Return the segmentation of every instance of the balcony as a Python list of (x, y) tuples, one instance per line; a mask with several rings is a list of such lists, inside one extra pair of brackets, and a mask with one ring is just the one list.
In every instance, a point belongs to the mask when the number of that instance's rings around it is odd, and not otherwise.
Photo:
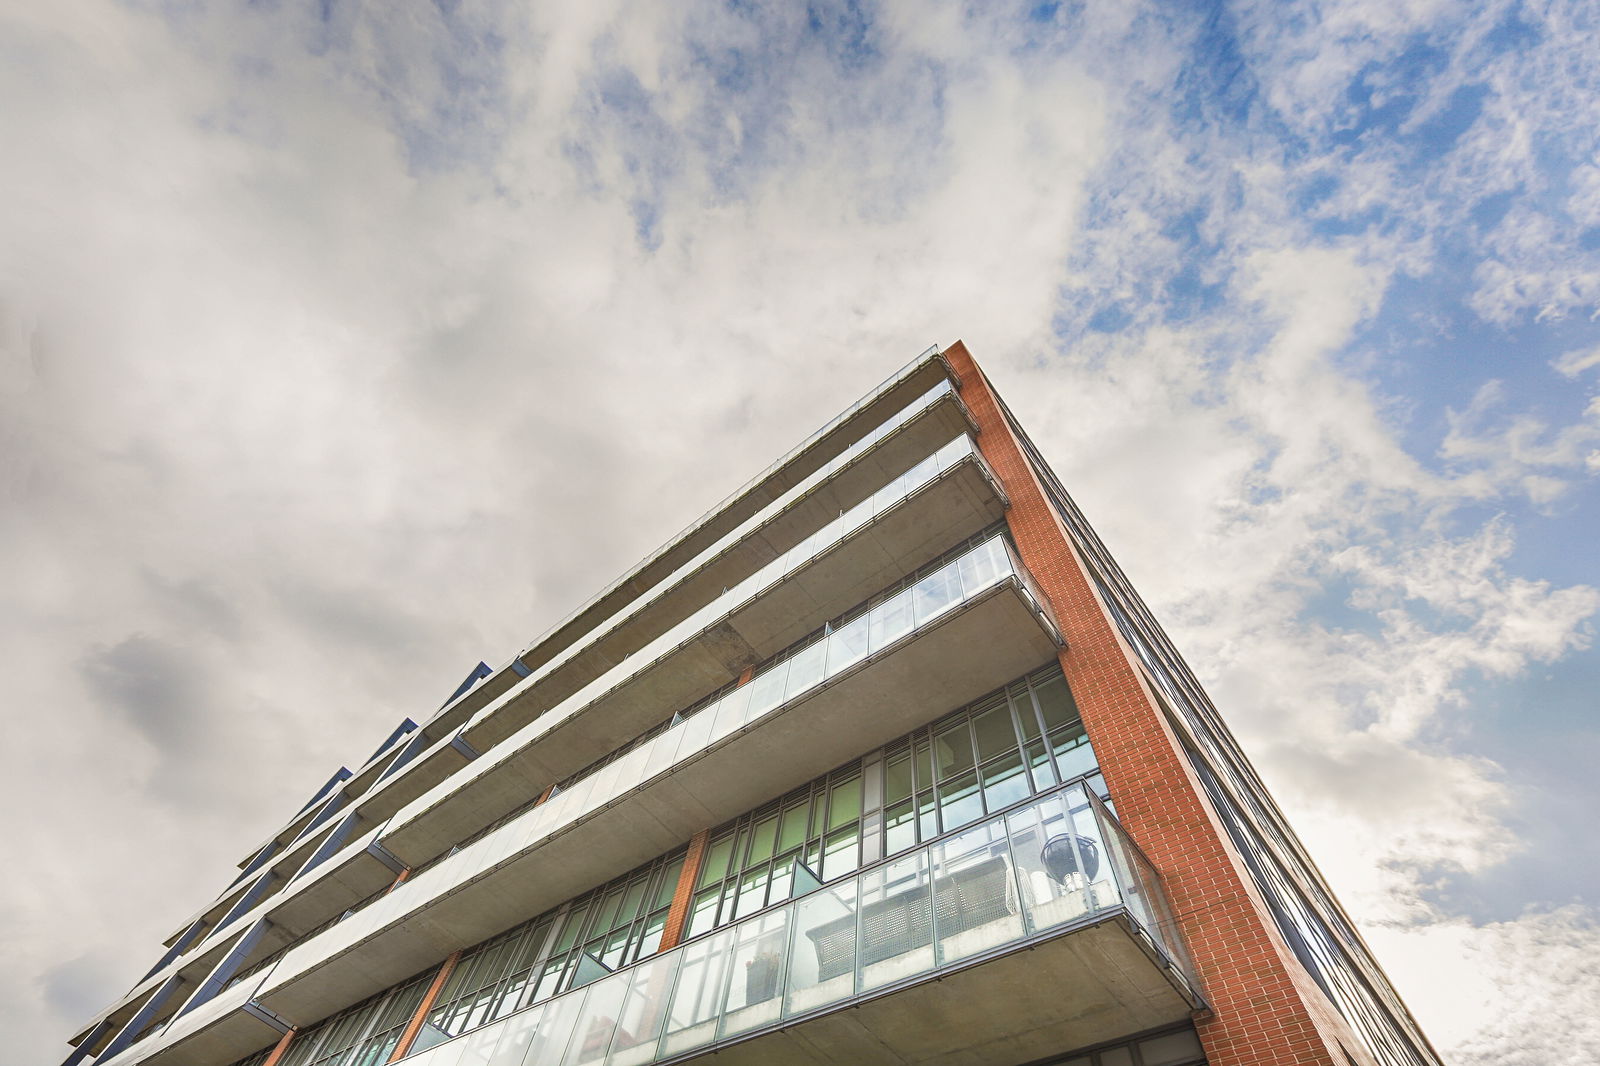
[[(851, 456), (873, 446), (885, 424), (908, 420), (932, 395), (935, 404), (963, 411), (953, 389), (953, 373), (934, 347), (929, 349), (714, 507), (631, 570), (527, 647), (518, 658), (536, 671), (583, 643), (589, 634), (603, 630), (635, 600), (672, 584), (677, 575), (692, 572), (700, 560), (712, 557), (754, 525), (777, 504), (848, 462)], [(503, 691), (484, 692), (491, 685), (503, 690), (501, 679), (517, 680), (511, 671), (503, 669), (452, 704), (450, 710), (466, 704), (474, 713), (501, 695)], [(944, 416), (939, 417), (953, 428), (927, 443), (932, 447), (961, 429)], [(959, 422), (970, 421), (961, 412)]]
[(259, 1000), (293, 1022), (309, 1022), (406, 977), (459, 947), (470, 945), (684, 842), (699, 829), (725, 820), (1050, 660), (1059, 646), (1055, 630), (1025, 586), (1021, 571), (998, 537), (987, 540), (812, 644), (803, 646), (718, 702), (397, 888), (368, 907), (290, 952), (272, 971)]
[[(852, 510), (821, 526), (811, 537), (644, 648), (627, 665), (603, 676), (395, 814), (383, 845), (411, 866), (419, 865), (568, 776), (738, 676), (740, 670), (768, 658), (901, 575), (996, 521), (1004, 513), (1004, 498), (967, 437), (961, 436), (886, 484)], [(476, 746), (470, 727), (462, 735)]]
[(638, 590), (642, 598), (583, 641), (565, 649), (473, 716), (461, 734), (476, 750), (486, 751), (526, 724), (635, 655), (649, 655), (683, 636), (686, 618), (714, 617), (751, 590), (770, 583), (774, 566), (792, 568), (796, 549), (811, 545), (810, 555), (817, 551), (817, 531), (846, 514), (871, 517), (874, 507), (861, 508), (943, 446), (976, 430), (968, 413), (946, 381), (836, 457), (652, 588)]
[(1185, 1020), (1201, 1004), (1160, 881), (1097, 798), (1076, 783), (596, 981), (407, 1058), (411, 1066), (514, 1066), (525, 1063), (620, 1066), (689, 1061), (710, 1054), (733, 1066), (883, 1061), (887, 1051), (900, 1061), (920, 1063), (1020, 1062)]

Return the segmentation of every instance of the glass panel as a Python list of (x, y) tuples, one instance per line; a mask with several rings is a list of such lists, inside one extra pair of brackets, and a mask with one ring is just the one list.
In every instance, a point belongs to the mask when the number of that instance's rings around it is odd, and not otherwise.
[(577, 1027), (585, 999), (593, 991), (592, 987), (580, 993), (565, 996), (546, 1004), (542, 1010), (538, 1030), (531, 1041), (525, 1063), (560, 1063)]
[(991, 949), (1025, 935), (1024, 923), (1016, 903), (1016, 889), (1007, 839), (1002, 825), (992, 820), (933, 846), (935, 917), (941, 964)]
[(1000, 539), (996, 537), (977, 546), (956, 560), (965, 594), (970, 597), (1010, 573), (1010, 563)]
[(945, 566), (916, 582), (912, 588), (916, 625), (924, 625), (945, 611), (957, 605), (962, 600), (962, 590), (955, 566)]
[(662, 1057), (675, 1055), (710, 1043), (715, 1037), (731, 963), (732, 930), (726, 930), (700, 940), (690, 942), (680, 949), (682, 960), (661, 1045)]
[(797, 805), (789, 807), (783, 812), (777, 846), (779, 852), (785, 852), (800, 846), (806, 840), (810, 810), (809, 802), (803, 801)]
[(819, 640), (795, 654), (791, 659), (784, 697), (785, 701), (793, 699), (821, 682), (824, 677), (824, 666), (827, 649), (827, 640)]
[(1048, 751), (1043, 741), (1036, 741), (1028, 744), (1026, 750), (1029, 767), (1032, 775), (1034, 791), (1039, 793), (1059, 783)]
[(745, 714), (745, 721), (752, 721), (774, 708), (782, 701), (790, 662), (786, 660), (773, 666), (764, 673), (756, 676), (744, 687), (750, 689), (749, 704)]
[(859, 827), (853, 824), (828, 834), (822, 866), (822, 876), (826, 882), (842, 876), (856, 869), (859, 864)]
[(630, 971), (627, 997), (620, 1011), (607, 1062), (609, 1066), (639, 1066), (654, 1060), (656, 1044), (666, 1020), (668, 1002), (681, 953), (675, 952), (635, 967)]
[(701, 888), (721, 881), (727, 873), (735, 835), (730, 833), (714, 841), (707, 852), (698, 881)]
[(919, 851), (899, 861), (889, 863), (866, 872), (860, 877), (860, 948), (858, 954), (860, 989), (864, 991), (910, 978), (934, 968), (933, 933), (926, 851)]
[(849, 510), (837, 521), (841, 538), (848, 535), (867, 523), (874, 516), (873, 500), (868, 498)]
[(782, 979), (788, 942), (789, 909), (782, 909), (736, 926), (730, 977), (720, 1035), (727, 1036), (776, 1022), (780, 1017)]
[(974, 766), (972, 745), (967, 723), (964, 718), (934, 735), (933, 750), (939, 778), (943, 782)]
[(1055, 752), (1057, 765), (1064, 781), (1086, 773), (1095, 768), (1096, 760), (1082, 727), (1078, 725), (1053, 736), (1051, 742)]
[[(1063, 809), (1061, 793), (1008, 815), (1006, 819), (1030, 930), (1035, 932), (1081, 918), (1096, 909), (1091, 887), (1094, 878), (1101, 876), (1099, 847), (1084, 848)], [(1081, 790), (1074, 788), (1065, 793), (1082, 802)]]
[(755, 824), (750, 835), (750, 843), (745, 866), (768, 860), (773, 853), (778, 817), (776, 812)]
[(1201, 1058), (1203, 1053), (1197, 1036), (1194, 1031), (1186, 1030), (1142, 1040), (1139, 1044), (1140, 1056), (1145, 1066), (1171, 1066)]
[(875, 513), (881, 513), (904, 497), (904, 474), (892, 480), (874, 494), (873, 503)]
[(1047, 732), (1057, 728), (1077, 721), (1079, 716), (1064, 677), (1057, 675), (1034, 686), (1034, 691)]
[(946, 831), (957, 828), (983, 816), (983, 805), (978, 789), (977, 776), (974, 772), (967, 772), (939, 786), (939, 796), (941, 815)]
[(885, 820), (885, 855), (891, 855), (912, 846), (916, 843), (916, 829), (912, 803), (908, 800), (886, 809)]
[(869, 651), (869, 616), (864, 614), (834, 630), (828, 638), (827, 674), (831, 677), (866, 657)]
[(985, 804), (988, 811), (994, 812), (1021, 800), (1030, 794), (1028, 779), (1024, 772), (1021, 752), (1013, 752), (984, 766), (981, 771)]
[(916, 776), (916, 786), (919, 790), (929, 788), (933, 783), (931, 750), (928, 741), (918, 738), (915, 747), (915, 757), (914, 761)]
[(936, 455), (930, 455), (911, 468), (904, 476), (903, 493), (908, 496), (919, 487), (935, 477), (939, 470), (939, 461)]
[(893, 804), (910, 797), (913, 788), (910, 750), (904, 750), (889, 757), (885, 766), (885, 804)]
[(853, 880), (811, 893), (794, 903), (789, 971), (786, 983), (785, 1017), (820, 1008), (854, 994), (856, 942), (856, 885)]
[(880, 650), (913, 628), (910, 590), (905, 590), (872, 608), (869, 615), (870, 645), (874, 651)]
[(616, 1021), (628, 989), (629, 975), (624, 973), (615, 975), (596, 982), (590, 989), (581, 1012), (577, 1016), (573, 1039), (569, 1043), (563, 1066), (579, 1066), (579, 1064), (599, 1062), (605, 1057), (616, 1029)]
[(852, 822), (859, 819), (861, 811), (861, 780), (858, 776), (834, 785), (830, 791), (827, 826), (831, 830), (837, 828), (847, 822)]
[[(712, 730), (706, 740), (706, 745), (713, 743), (740, 727), (745, 722), (745, 711), (748, 705), (751, 685), (747, 684), (735, 688), (720, 700), (716, 710), (716, 715)], [(703, 714), (711, 712), (708, 708)]]

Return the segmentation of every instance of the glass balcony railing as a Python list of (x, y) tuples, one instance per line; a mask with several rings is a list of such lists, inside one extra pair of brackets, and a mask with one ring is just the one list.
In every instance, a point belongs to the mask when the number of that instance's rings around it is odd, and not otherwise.
[[(588, 649), (597, 641), (627, 623), (643, 605), (653, 602), (658, 596), (762, 526), (945, 396), (955, 393), (949, 380), (942, 381), (756, 513), (655, 584), (649, 594), (635, 599), (621, 612), (604, 622), (587, 636), (561, 652), (516, 685), (513, 690), (474, 716), (476, 722), (495, 707), (504, 703), (516, 692), (530, 687)], [(732, 592), (744, 588), (764, 573), (770, 576), (770, 565), (722, 595), (718, 602), (727, 603)], [(701, 608), (698, 614), (714, 613), (714, 603)]]
[[(627, 660), (588, 684), (490, 750), (408, 804), (392, 820), (393, 826), (403, 825), (473, 779), (487, 773), (568, 718), (673, 652), (676, 648), (730, 614), (943, 473), (968, 459), (982, 463), (970, 438), (963, 435), (952, 440), (778, 558), (631, 655)], [(834, 646), (826, 651), (834, 665), (826, 677), (871, 653), (866, 646), (868, 625), (873, 626), (875, 649), (912, 628), (912, 603), (923, 616), (957, 605), (962, 584), (983, 580), (982, 588), (1014, 572), (1003, 546), (997, 544), (986, 551), (996, 556), (991, 563), (980, 563), (980, 553), (974, 548), (963, 579), (949, 576), (960, 569), (955, 563), (919, 582), (891, 607), (875, 608), (876, 623), (860, 619), (835, 630)], [(776, 684), (782, 693), (785, 681), (765, 676), (778, 668), (772, 665), (755, 677), (768, 687)], [(493, 705), (479, 713), (475, 721), (493, 712)], [(813, 666), (802, 666), (802, 676), (808, 676)], [(779, 664), (785, 668), (799, 653)]]
[[(665, 589), (745, 536), (941, 398), (957, 393), (950, 379), (941, 379), (938, 383), (788, 491), (743, 522), (653, 586), (655, 590)], [(524, 650), (531, 650), (622, 586), (627, 581), (735, 501), (888, 390), (937, 351), (937, 346), (932, 346), (791, 451), (721, 501), (622, 576), (558, 622)], [(579, 644), (586, 648), (599, 634), (609, 631), (633, 613), (632, 604), (621, 614), (610, 617)], [(441, 714), (467, 694), (463, 693), (435, 712)], [(566, 651), (556, 658), (563, 660), (582, 648)]]
[[(694, 756), (743, 727), (789, 703), (994, 586), (1023, 572), (1010, 554), (1003, 534), (996, 533), (899, 591), (856, 613), (853, 617), (754, 673), (749, 682), (732, 690), (619, 759), (578, 780), (490, 836), (511, 832), (524, 833), (528, 842), (553, 833)], [(443, 781), (432, 798), (437, 803), (460, 786), (464, 776)], [(462, 767), (458, 775), (472, 775), (485, 769), (488, 757)], [(412, 813), (402, 810), (392, 824), (402, 824)], [(465, 855), (487, 843), (480, 841), (457, 854)], [(413, 809), (420, 811), (430, 798), (427, 793)], [(509, 755), (517, 745), (507, 744)]]
[(1153, 870), (1098, 799), (1080, 783), (1074, 783), (688, 943), (409, 1057), (414, 1066), (520, 1066), (525, 1063), (608, 1066), (639, 1066), (695, 1054), (1003, 954), (1117, 912), (1128, 916), (1194, 1003), (1198, 1000), (1165, 894)]
[[(698, 755), (738, 730), (751, 725), (827, 681), (996, 586), (1025, 574), (999, 532), (971, 547), (906, 587), (860, 610), (843, 623), (765, 667), (748, 682), (622, 757), (400, 885), (356, 914), (289, 952), (268, 982), (276, 987), (379, 929), (399, 921), (430, 900), (472, 880), (511, 857), (532, 848)], [(1042, 625), (1054, 629), (1045, 613), (1032, 603)], [(446, 779), (442, 792), (454, 791), (460, 780)], [(487, 760), (487, 756), (463, 768), (468, 773)]]

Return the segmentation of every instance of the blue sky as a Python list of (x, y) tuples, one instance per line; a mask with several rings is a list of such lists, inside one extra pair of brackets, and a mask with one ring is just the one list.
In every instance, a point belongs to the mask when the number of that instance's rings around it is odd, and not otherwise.
[[(141, 973), (195, 897), (341, 763), (361, 758), (399, 717), (435, 706), (474, 662), (503, 658), (929, 343), (967, 341), (1173, 634), (1450, 1062), (1542, 1065), (1600, 1060), (1595, 766), (1600, 502), (1600, 12), (1586, 3), (1072, 4), (497, 3), (73, 3), (0, 8), (0, 349), (0, 641), (19, 743), (0, 754), (0, 800), (50, 811), (19, 830), (0, 934), (11, 952), (0, 1015), (32, 1062)], [(1507, 1015), (1510, 1000), (1543, 1003), (1539, 1016)]]

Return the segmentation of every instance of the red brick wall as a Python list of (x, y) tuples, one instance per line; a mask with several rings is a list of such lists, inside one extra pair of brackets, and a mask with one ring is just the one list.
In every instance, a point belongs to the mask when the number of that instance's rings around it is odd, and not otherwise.
[(1344, 1064), (1332, 1055), (1334, 1032), (1345, 1028), (1283, 943), (1207, 804), (1170, 729), (1132, 666), (1130, 658), (982, 374), (959, 341), (944, 353), (961, 381), (960, 395), (980, 428), (979, 447), (1012, 501), (1007, 520), (1021, 557), (1048, 598), (1070, 646), (1059, 656), (1123, 825), (1160, 870), (1213, 1012), (1196, 1024), (1212, 1064)]

